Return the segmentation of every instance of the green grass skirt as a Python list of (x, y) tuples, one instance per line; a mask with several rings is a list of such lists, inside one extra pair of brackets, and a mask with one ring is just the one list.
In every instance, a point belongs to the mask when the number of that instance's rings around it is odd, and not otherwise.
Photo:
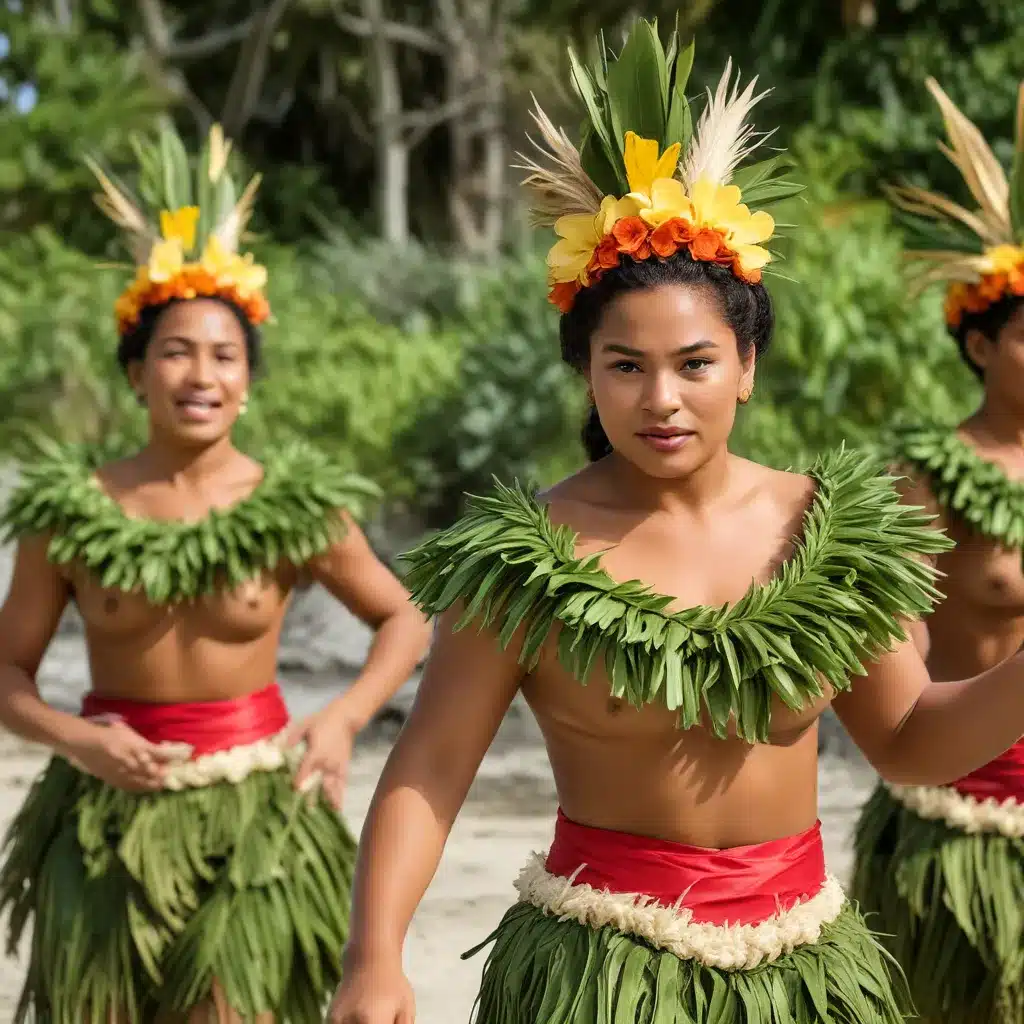
[(116, 790), (55, 757), (33, 786), (7, 836), (0, 876), (0, 910), (9, 914), (8, 955), (14, 955), (27, 923), (33, 926), (26, 983), (11, 1024), (107, 1024), (113, 1012), (120, 1023), (148, 1024), (158, 1012), (183, 1013), (209, 998), (215, 978), (231, 1005), (247, 1020), (261, 1012), (274, 1012), (276, 1024), (322, 1024), (325, 1005), (339, 980), (340, 959), (347, 934), (355, 842), (343, 822), (322, 796), (306, 797), (295, 792), (290, 771), (254, 772), (238, 785), (222, 782), (205, 788), (141, 795)]
[(879, 786), (863, 809), (857, 828), (855, 873), (852, 893), (905, 971), (915, 1001), (923, 1018), (936, 1024), (1022, 1024), (1024, 1020), (1024, 842), (989, 833), (971, 835), (920, 817), (896, 801), (883, 786)]
[(872, 936), (856, 910), (848, 904), (837, 919), (824, 927), (820, 941), (797, 949), (755, 969), (730, 971), (711, 968), (657, 949), (610, 926), (595, 930), (573, 921), (562, 921), (527, 903), (518, 903), (508, 911), (496, 931), (467, 957), (496, 941), (485, 965), (474, 1017), (477, 1024), (900, 1024), (909, 1002), (898, 970)]

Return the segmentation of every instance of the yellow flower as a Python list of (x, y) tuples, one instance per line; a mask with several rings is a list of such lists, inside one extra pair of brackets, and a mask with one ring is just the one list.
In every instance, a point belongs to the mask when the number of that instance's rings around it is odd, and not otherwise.
[(150, 282), (161, 283), (169, 281), (181, 271), (184, 261), (184, 254), (181, 240), (177, 238), (160, 240), (153, 245), (148, 260), (148, 275)]
[(736, 260), (743, 272), (748, 273), (762, 268), (772, 260), (769, 250), (755, 244), (738, 244), (734, 246), (736, 254)]
[(215, 184), (219, 179), (225, 170), (231, 149), (231, 142), (226, 140), (224, 134), (222, 126), (218, 123), (211, 127), (208, 140), (209, 148), (208, 171), (209, 181)]
[(550, 284), (579, 280), (586, 282), (586, 269), (593, 257), (594, 251), (616, 222), (624, 217), (636, 215), (639, 209), (638, 204), (630, 198), (618, 199), (606, 195), (597, 214), (570, 214), (559, 218), (554, 227), (560, 239), (550, 250), (547, 260)]
[(197, 224), (199, 217), (199, 208), (195, 206), (186, 206), (173, 212), (165, 210), (161, 212), (160, 218), (163, 240), (180, 242), (185, 251), (192, 249), (195, 244)]
[(693, 221), (694, 215), (693, 206), (681, 182), (673, 178), (661, 178), (653, 181), (649, 196), (649, 206), (639, 210), (639, 216), (652, 227), (657, 227), (669, 220), (681, 218)]
[(205, 271), (218, 280), (232, 271), (234, 262), (237, 258), (234, 254), (227, 251), (217, 236), (211, 235), (206, 242), (201, 259), (201, 266)]
[(989, 265), (988, 273), (1007, 273), (1024, 264), (1024, 248), (1011, 245), (1000, 245), (988, 249), (985, 253), (985, 257)]
[(758, 243), (769, 240), (774, 232), (774, 219), (765, 211), (750, 212), (749, 208), (740, 202), (741, 192), (738, 186), (717, 184), (706, 178), (702, 178), (694, 184), (691, 193), (696, 222), (700, 225), (721, 230), (729, 242), (738, 245)]
[(253, 293), (261, 290), (266, 286), (267, 274), (265, 267), (255, 263), (252, 254), (247, 254), (244, 258), (236, 257), (231, 270), (234, 282), (239, 292), (243, 297), (247, 298)]
[(674, 177), (680, 151), (680, 143), (675, 143), (659, 156), (659, 145), (657, 141), (641, 138), (630, 130), (625, 136), (624, 160), (631, 196), (651, 197), (654, 182), (660, 179), (670, 179)]

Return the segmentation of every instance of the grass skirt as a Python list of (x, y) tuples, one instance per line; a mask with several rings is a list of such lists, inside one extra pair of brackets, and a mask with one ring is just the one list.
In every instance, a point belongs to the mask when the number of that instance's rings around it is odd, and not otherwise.
[(881, 784), (866, 804), (857, 827), (853, 894), (904, 969), (922, 1019), (936, 1024), (1020, 1024), (1024, 1019), (1024, 841), (992, 832), (967, 833), (938, 820), (927, 820), (898, 802)]
[(494, 933), (482, 945), (464, 955), (470, 957), (492, 941), (496, 942), (485, 964), (474, 1019), (479, 1024), (783, 1024), (901, 1024), (907, 997), (899, 973), (849, 903), (821, 932), (818, 942), (804, 945), (749, 970), (724, 970), (659, 949), (610, 925), (596, 928), (552, 915), (525, 901), (510, 908)]
[(346, 939), (355, 842), (343, 822), (322, 796), (306, 797), (294, 791), (291, 770), (254, 771), (239, 783), (219, 782), (200, 788), (140, 795), (117, 790), (78, 770), (63, 758), (54, 758), (34, 785), (7, 835), (0, 879), (0, 910), (9, 914), (8, 954), (14, 955), (27, 923), (34, 925), (27, 978), (12, 1024), (106, 1024), (110, 1020), (146, 1024), (159, 1012), (183, 1013), (210, 998), (215, 979), (232, 1007), (247, 1021), (260, 1012), (273, 1012), (276, 1024), (322, 1024), (325, 1004), (340, 979), (340, 959)]

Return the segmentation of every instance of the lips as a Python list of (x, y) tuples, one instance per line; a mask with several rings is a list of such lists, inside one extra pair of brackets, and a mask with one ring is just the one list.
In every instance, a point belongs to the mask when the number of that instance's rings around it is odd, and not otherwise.
[(195, 422), (205, 422), (213, 418), (223, 404), (218, 400), (196, 396), (189, 396), (175, 401), (175, 405), (184, 419)]
[(695, 433), (680, 427), (665, 426), (663, 427), (651, 427), (637, 434), (639, 438), (656, 451), (662, 453), (674, 452), (683, 447)]

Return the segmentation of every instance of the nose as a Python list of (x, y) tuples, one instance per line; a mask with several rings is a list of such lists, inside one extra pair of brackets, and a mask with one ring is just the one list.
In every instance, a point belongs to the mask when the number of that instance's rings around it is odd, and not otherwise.
[(190, 362), (189, 385), (199, 389), (213, 388), (215, 382), (214, 377), (214, 362), (212, 354), (199, 350), (194, 353)]
[(648, 374), (648, 384), (644, 396), (644, 410), (660, 418), (668, 418), (679, 410), (682, 404), (677, 375), (672, 372), (667, 371)]

